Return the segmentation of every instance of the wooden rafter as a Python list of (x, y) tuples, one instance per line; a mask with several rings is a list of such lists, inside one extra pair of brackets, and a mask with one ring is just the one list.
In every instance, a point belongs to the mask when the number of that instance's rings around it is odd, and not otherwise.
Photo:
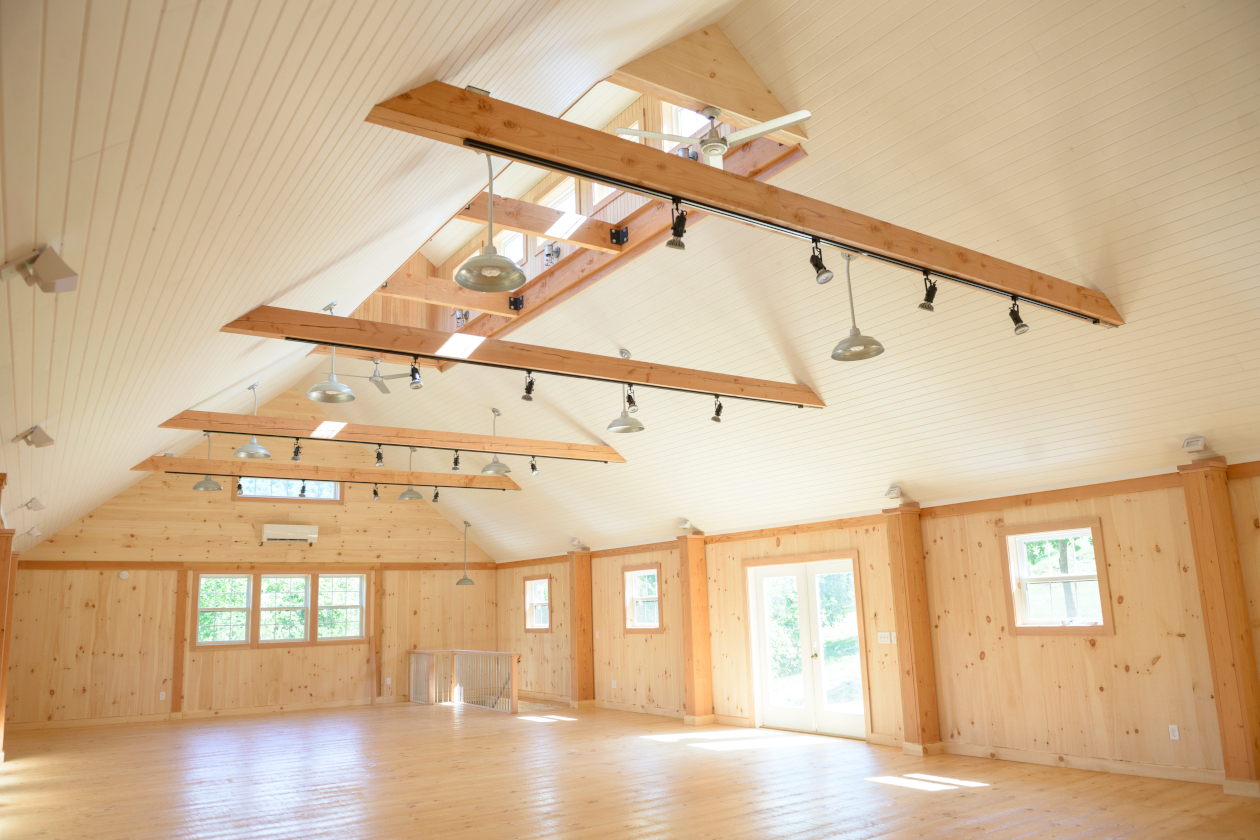
[(624, 463), (626, 459), (610, 446), (544, 441), (485, 435), (419, 430), (355, 424), (331, 424), (315, 419), (242, 415), (189, 410), (182, 412), (161, 424), (161, 428), (207, 431), (219, 433), (287, 438), (324, 439), (337, 441), (439, 449), (481, 453), (531, 456), (601, 462)]
[(759, 380), (638, 361), (508, 342), (495, 339), (481, 339), (465, 356), (442, 348), (453, 338), (478, 340), (472, 336), (264, 306), (224, 326), (222, 332), (357, 348), (371, 352), (461, 361), (474, 364), (747, 399), (823, 408), (824, 402), (805, 385)]
[[(710, 105), (722, 109), (721, 121), (737, 128), (743, 128), (786, 115), (788, 111), (769, 90), (736, 48), (717, 26), (709, 26), (690, 34), (621, 67), (608, 78), (609, 82), (697, 112)], [(804, 127), (797, 125), (768, 136), (785, 143), (798, 143), (808, 138)]]
[(453, 281), (431, 276), (409, 276), (397, 272), (373, 294), (419, 301), (437, 305), (486, 313), (513, 320), (519, 314), (510, 308), (507, 293), (482, 293), (470, 291), (457, 285)]
[[(570, 231), (563, 233), (552, 228), (566, 215), (562, 211), (520, 200), (496, 195), (494, 219), (496, 229), (504, 229), (613, 254), (621, 253), (623, 246), (612, 244), (610, 234), (613, 226), (609, 223), (586, 217)], [(482, 192), (456, 214), (458, 220), (484, 224), (488, 222), (488, 193)]]
[(1123, 320), (1105, 294), (812, 198), (693, 162), (641, 145), (630, 146), (620, 138), (442, 83), (432, 82), (375, 106), (368, 115), (369, 122), (456, 145), (491, 151), (597, 180), (601, 179), (652, 195), (665, 195), (808, 237), (816, 237), (872, 256), (886, 258), (997, 292), (1039, 303), (1107, 325), (1123, 325)]
[(208, 459), (154, 456), (134, 466), (131, 470), (196, 475), (270, 478), (400, 485), (426, 485), (439, 487), (500, 490), (519, 490), (520, 486), (506, 476), (485, 476), (477, 474), (418, 472), (373, 468), (341, 467), (309, 464), (288, 464), (246, 459)]

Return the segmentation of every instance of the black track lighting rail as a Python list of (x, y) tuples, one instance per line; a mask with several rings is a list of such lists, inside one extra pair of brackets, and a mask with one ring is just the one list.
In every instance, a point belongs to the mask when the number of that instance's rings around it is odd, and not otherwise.
[[(164, 473), (174, 475), (197, 475), (202, 476), (207, 475), (228, 478), (242, 478), (247, 477), (274, 480), (275, 476), (230, 475), (195, 471), (163, 470)], [(336, 479), (337, 483), (346, 484), (357, 484), (383, 486), (435, 486), (426, 484), (412, 485), (393, 484), (389, 482), (371, 481), (357, 481)], [(469, 490), (503, 492), (507, 492), (509, 488), (481, 487), (464, 487), (445, 485), (447, 490)], [(305, 481), (333, 481), (333, 479), (290, 479)]]
[[(677, 197), (668, 193), (529, 154), (515, 151), (466, 137), (462, 142), (465, 147), (547, 170), (563, 173), (648, 197), (694, 208), (701, 211), (811, 242), (821, 243), (856, 255), (963, 285), (1008, 299), (1012, 297), (1009, 291), (994, 288), (978, 282), (935, 270), (909, 261), (869, 251), (838, 240), (824, 238), (779, 224), (768, 222), (702, 202)], [(1053, 305), (1015, 295), (1019, 301), (1096, 325), (1102, 324), (1100, 320)]]

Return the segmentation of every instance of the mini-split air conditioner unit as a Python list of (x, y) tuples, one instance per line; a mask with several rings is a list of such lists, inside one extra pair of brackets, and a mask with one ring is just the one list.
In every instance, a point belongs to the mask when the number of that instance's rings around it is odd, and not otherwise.
[(265, 524), (263, 528), (261, 545), (271, 543), (305, 543), (309, 546), (313, 546), (316, 542), (318, 537), (318, 525)]

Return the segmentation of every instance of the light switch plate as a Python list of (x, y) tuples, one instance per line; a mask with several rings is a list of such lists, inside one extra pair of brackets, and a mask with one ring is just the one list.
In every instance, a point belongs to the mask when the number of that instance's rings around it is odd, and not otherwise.
[(1169, 725), (1169, 734), (1170, 740), (1176, 741), (1180, 740), (1179, 731), (1179, 725)]
[(160, 692), (160, 700), (165, 700), (166, 698), (166, 693), (167, 692), (164, 691)]
[(613, 689), (617, 688), (617, 684), (616, 680), (612, 680), (611, 682), (611, 686)]
[(878, 632), (878, 643), (883, 644), (887, 644), (891, 643), (891, 633), (884, 631), (886, 632)]
[(387, 686), (392, 684), (392, 678), (390, 677), (386, 677), (385, 682)]

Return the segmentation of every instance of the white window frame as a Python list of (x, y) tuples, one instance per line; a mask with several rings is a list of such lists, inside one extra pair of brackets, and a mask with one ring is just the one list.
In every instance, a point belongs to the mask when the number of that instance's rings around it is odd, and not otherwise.
[[(1101, 522), (1097, 517), (1073, 520), (1000, 526), (996, 530), (1001, 555), (1009, 631), (1016, 635), (1114, 635), (1115, 630)], [(1102, 617), (1100, 622), (1035, 622), (1027, 618), (1027, 603), (1026, 584), (1067, 582), (1097, 579)], [(1085, 530), (1092, 536), (1096, 574), (1026, 575), (1023, 557), (1017, 546), (1017, 539), (1035, 536), (1048, 539), (1078, 536)]]
[[(195, 647), (249, 646), (251, 642), (251, 631), (253, 623), (254, 590), (254, 575), (250, 573), (203, 573), (198, 576), (196, 596), (194, 603), (195, 612), (192, 636), (192, 641)], [(201, 581), (207, 579), (244, 578), (248, 581), (246, 592), (245, 607), (219, 608), (221, 607), (205, 608), (200, 607)], [(221, 640), (201, 641), (199, 636), (200, 618), (203, 612), (240, 612), (245, 614), (245, 638), (241, 640)]]
[[(551, 575), (546, 574), (540, 575), (528, 576), (524, 578), (524, 586), (525, 628), (526, 632), (550, 632), (552, 628), (553, 610), (550, 602), (551, 584)], [(532, 623), (533, 607), (546, 604), (548, 620), (545, 625)], [(531, 584), (541, 580), (546, 582), (546, 600), (538, 601), (532, 600), (532, 589)]]
[[(624, 625), (626, 633), (656, 633), (664, 631), (664, 590), (660, 564), (648, 564), (643, 565), (623, 567), (622, 572), (624, 603)], [(638, 598), (634, 596), (634, 578), (649, 571), (654, 573), (657, 581), (656, 594), (655, 598)], [(653, 625), (638, 624), (635, 620), (636, 606), (639, 601), (655, 601), (657, 605), (657, 623)]]
[[(339, 578), (358, 577), (360, 585), (360, 595), (358, 604), (321, 604), (318, 600), (318, 594), (314, 607), (314, 633), (317, 641), (337, 641), (351, 639), (362, 639), (366, 637), (367, 610), (368, 603), (367, 582), (367, 575), (360, 572), (332, 572), (318, 574), (318, 581), (322, 582), (323, 578)], [(359, 631), (357, 635), (343, 636), (325, 636), (320, 633), (319, 624), (319, 611), (323, 609), (357, 609), (359, 613)], [(319, 589), (317, 582), (316, 593)]]
[(506, 248), (505, 243), (510, 239), (514, 237), (519, 237), (521, 241), (521, 258), (518, 260), (513, 260), (519, 265), (524, 265), (527, 260), (528, 252), (528, 240), (525, 234), (516, 231), (504, 230), (499, 233), (496, 237), (495, 248), (498, 253), (506, 255)]
[[(308, 481), (307, 484), (336, 484), (333, 499), (311, 498), (303, 498), (296, 496), (264, 495), (249, 495), (238, 492), (237, 487), (246, 477), (242, 477), (236, 481), (231, 482), (233, 500), (298, 503), (305, 504), (343, 504), (344, 489), (341, 482), (315, 481)], [(292, 481), (300, 483), (301, 479), (272, 479), (267, 480)]]
[[(257, 596), (259, 603), (258, 643), (262, 645), (295, 644), (308, 641), (310, 636), (310, 630), (312, 582), (309, 574), (290, 573), (268, 574), (260, 574)], [(264, 591), (262, 586), (265, 581), (272, 578), (295, 579), (302, 579), (305, 583), (305, 595), (303, 607), (266, 607), (262, 605)], [(263, 639), (263, 630), (265, 613), (288, 611), (299, 609), (303, 610), (303, 636), (299, 638), (271, 639)]]

